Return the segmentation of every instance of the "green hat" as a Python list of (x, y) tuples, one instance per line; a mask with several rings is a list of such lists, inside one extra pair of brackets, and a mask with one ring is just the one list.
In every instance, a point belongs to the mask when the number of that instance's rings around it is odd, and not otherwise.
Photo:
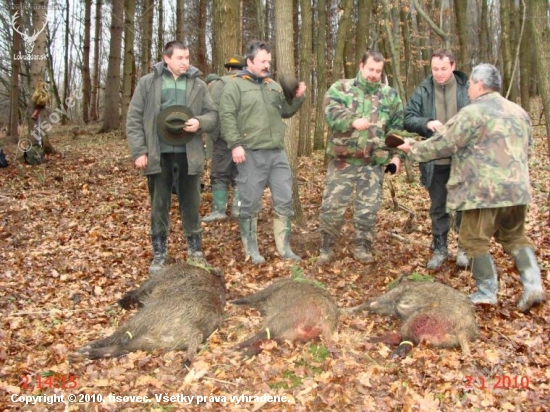
[(207, 76), (205, 80), (207, 84), (208, 84), (215, 80), (220, 79), (220, 77), (216, 74), (212, 73)]
[(196, 133), (186, 132), (183, 129), (187, 120), (194, 117), (192, 112), (188, 107), (180, 105), (174, 105), (176, 106), (171, 106), (159, 112), (156, 119), (157, 131), (158, 136), (166, 143), (175, 146), (179, 146), (189, 143)]
[(224, 64), (224, 68), (228, 68), (232, 67), (240, 69), (244, 68), (246, 65), (246, 61), (245, 57), (241, 55), (235, 54)]
[(290, 105), (296, 94), (299, 84), (298, 80), (292, 75), (281, 74), (278, 79), (283, 91), (286, 100)]

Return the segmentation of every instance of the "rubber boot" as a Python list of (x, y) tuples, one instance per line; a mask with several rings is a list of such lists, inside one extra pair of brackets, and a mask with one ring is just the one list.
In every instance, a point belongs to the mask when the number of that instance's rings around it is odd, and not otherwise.
[(225, 212), (226, 206), (227, 206), (228, 192), (226, 188), (222, 189), (213, 189), (212, 193), (213, 197), (212, 205), (213, 209), (211, 214), (201, 219), (204, 222), (211, 222), (217, 220), (224, 220), (228, 218)]
[(249, 217), (239, 217), (239, 225), (241, 233), (241, 237), (245, 251), (246, 258), (250, 257), (252, 263), (257, 264), (264, 263), (265, 261), (264, 257), (260, 255), (258, 248), (257, 237), (257, 216), (251, 218)]
[(204, 257), (202, 250), (202, 233), (198, 233), (190, 236), (187, 236), (188, 258), (194, 262), (204, 265), (208, 265)]
[(355, 260), (364, 263), (373, 263), (375, 260), (372, 254), (372, 249), (371, 242), (362, 239), (355, 241), (355, 246), (353, 254)]
[(151, 239), (153, 250), (153, 260), (149, 268), (149, 274), (153, 275), (159, 272), (166, 265), (168, 260), (167, 249), (167, 235), (152, 235)]
[(472, 274), (477, 284), (478, 291), (470, 295), (470, 300), (475, 304), (483, 304), (496, 305), (497, 301), (497, 296), (496, 294), (498, 287), (497, 271), (493, 260), (490, 254), (488, 254), (472, 259)]
[(237, 188), (235, 185), (233, 191), (233, 196), (231, 210), (231, 219), (235, 219), (235, 220), (239, 218), (239, 198)]
[(526, 312), (534, 305), (545, 302), (547, 298), (543, 289), (540, 270), (533, 250), (527, 246), (511, 253), (512, 254), (517, 268), (520, 273), (522, 283), (524, 288), (523, 295), (519, 301), (517, 307), (519, 311)]
[(273, 225), (275, 242), (277, 251), (282, 258), (297, 261), (301, 261), (300, 257), (293, 253), (290, 247), (291, 227), (291, 217), (287, 217), (274, 214)]
[(456, 265), (463, 268), (467, 268), (469, 263), (469, 260), (465, 252), (459, 246), (457, 250)]
[(426, 267), (429, 269), (439, 269), (443, 263), (444, 263), (448, 256), (447, 239), (447, 234), (442, 235), (433, 235), (433, 253), (432, 257), (428, 263)]
[(336, 242), (334, 238), (328, 233), (322, 232), (322, 243), (319, 256), (316, 262), (317, 265), (323, 265), (331, 262), (334, 257), (335, 253), (333, 249)]

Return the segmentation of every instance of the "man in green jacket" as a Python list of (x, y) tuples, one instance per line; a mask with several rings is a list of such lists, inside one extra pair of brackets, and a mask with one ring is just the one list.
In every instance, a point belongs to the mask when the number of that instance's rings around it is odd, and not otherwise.
[[(469, 103), (468, 90), (468, 77), (465, 73), (455, 70), (456, 66), (452, 52), (446, 49), (440, 49), (433, 53), (431, 59), (431, 74), (421, 82), (410, 98), (405, 110), (404, 128), (408, 131), (416, 133), (428, 139), (462, 108)], [(420, 163), (421, 182), (428, 190), (430, 198), (430, 215), (432, 226), (432, 241), (433, 255), (427, 264), (428, 269), (439, 269), (448, 256), (447, 238), (450, 227), (450, 217), (446, 210), (447, 189), (446, 185), (449, 178), (451, 158), (443, 158)], [(458, 266), (466, 267), (468, 263), (467, 257), (459, 247), (456, 262)], [(457, 232), (460, 226), (461, 213), (457, 212), (455, 218), (455, 228)]]
[(452, 158), (448, 187), (447, 209), (463, 211), (458, 242), (472, 261), (472, 273), (479, 291), (469, 296), (474, 304), (496, 304), (498, 284), (496, 267), (489, 252), (491, 239), (495, 238), (514, 259), (524, 287), (523, 295), (518, 303), (518, 309), (523, 312), (546, 300), (539, 267), (534, 253), (535, 247), (525, 233), (525, 220), (531, 195), (528, 161), (533, 142), (530, 116), (518, 105), (505, 99), (499, 92), (502, 82), (498, 70), (490, 64), (481, 64), (473, 68), (469, 81), (469, 95), (472, 102), (452, 118), (429, 139), (418, 143), (407, 142), (399, 148), (409, 153), (411, 160), (420, 162), (447, 157)]
[(253, 263), (258, 264), (265, 261), (264, 257), (259, 253), (257, 241), (257, 216), (261, 208), (261, 199), (265, 186), (270, 187), (274, 209), (274, 232), (277, 250), (280, 256), (286, 259), (301, 260), (290, 248), (291, 218), (294, 214), (292, 203), (292, 174), (284, 148), (284, 139), (286, 126), (281, 118), (288, 118), (295, 114), (303, 102), (306, 86), (300, 82), (290, 103), (285, 98), (281, 86), (270, 78), (271, 52), (270, 45), (262, 41), (251, 41), (247, 47), (246, 60), (246, 68), (238, 72), (233, 79), (226, 84), (221, 98), (219, 111), (221, 126), (221, 133), (232, 152), (233, 161), (237, 164), (238, 174), (236, 182), (240, 199), (239, 212), (239, 225), (246, 256), (251, 258)]
[(188, 254), (191, 259), (204, 263), (199, 213), (200, 195), (200, 175), (204, 168), (205, 155), (201, 134), (211, 132), (217, 126), (218, 116), (205, 84), (199, 77), (200, 71), (189, 63), (189, 48), (179, 41), (173, 41), (166, 44), (162, 62), (155, 65), (152, 72), (142, 77), (139, 81), (131, 101), (127, 118), (127, 137), (131, 155), (136, 167), (147, 177), (151, 206), (151, 238), (154, 256), (149, 270), (150, 274), (156, 273), (168, 262), (167, 239), (169, 231), (172, 185), (176, 188), (182, 221), (183, 231), (187, 238)]
[(333, 247), (339, 236), (345, 212), (354, 189), (355, 193), (353, 222), (355, 231), (354, 238), (355, 247), (353, 254), (355, 259), (364, 263), (374, 263), (372, 247), (374, 240), (377, 214), (382, 201), (382, 187), (384, 167), (393, 174), (400, 170), (401, 162), (406, 157), (403, 152), (385, 147), (385, 134), (392, 129), (403, 129), (403, 107), (402, 102), (396, 90), (381, 82), (385, 59), (381, 53), (369, 50), (363, 56), (359, 65), (359, 72), (355, 78), (338, 80), (327, 91), (324, 98), (324, 114), (329, 127), (329, 140), (327, 146), (327, 153), (331, 158), (328, 167), (321, 209), (320, 224), (322, 243), (317, 265), (329, 263), (334, 257)]

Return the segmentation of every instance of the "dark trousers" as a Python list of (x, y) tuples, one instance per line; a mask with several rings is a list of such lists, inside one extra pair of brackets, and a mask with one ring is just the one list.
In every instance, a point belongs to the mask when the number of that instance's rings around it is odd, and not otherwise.
[(187, 153), (161, 153), (161, 173), (150, 175), (148, 177), (148, 184), (151, 206), (151, 235), (169, 235), (170, 218), (169, 214), (171, 205), (172, 193), (172, 185), (176, 188), (182, 222), (183, 233), (187, 236), (200, 233), (201, 229), (199, 216), (200, 194), (200, 175), (189, 175), (188, 170)]
[(232, 151), (227, 147), (227, 143), (223, 139), (219, 138), (213, 143), (213, 150), (211, 166), (211, 185), (212, 189), (228, 189), (229, 185), (233, 186), (238, 172), (236, 164), (232, 161)]
[[(450, 215), (446, 212), (447, 190), (446, 185), (450, 176), (450, 165), (434, 165), (434, 170), (432, 180), (428, 190), (431, 202), (429, 213), (432, 223), (432, 232), (433, 236), (446, 235), (450, 229)], [(461, 220), (461, 212), (456, 212), (454, 226), (457, 234), (459, 231)]]
[(491, 240), (493, 236), (497, 242), (501, 244), (506, 252), (510, 254), (522, 248), (527, 247), (535, 250), (535, 247), (530, 240), (525, 234), (525, 220), (527, 212), (527, 205), (512, 206), (497, 208), (466, 210), (463, 213), (463, 219), (460, 227), (459, 240), (459, 244), (464, 250), (469, 258), (473, 258), (489, 254)]

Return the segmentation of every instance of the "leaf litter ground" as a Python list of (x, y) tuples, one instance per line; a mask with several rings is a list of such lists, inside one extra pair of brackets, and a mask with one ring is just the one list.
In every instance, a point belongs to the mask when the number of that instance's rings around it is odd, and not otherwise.
[[(550, 403), (550, 362), (549, 358), (550, 304), (543, 305), (524, 315), (514, 309), (522, 288), (513, 262), (498, 245), (491, 246), (500, 277), (499, 306), (476, 308), (481, 334), (471, 346), (471, 358), (463, 359), (459, 349), (437, 349), (421, 344), (403, 361), (390, 360), (391, 348), (368, 339), (398, 329), (398, 321), (373, 315), (342, 316), (335, 342), (265, 344), (263, 353), (253, 358), (244, 358), (232, 347), (261, 326), (260, 313), (227, 305), (226, 321), (207, 341), (191, 366), (186, 366), (184, 352), (156, 353), (136, 352), (120, 358), (70, 363), (69, 354), (89, 341), (106, 336), (132, 314), (113, 305), (119, 297), (145, 280), (152, 253), (149, 240), (149, 208), (146, 180), (133, 168), (125, 141), (118, 134), (94, 135), (92, 126), (77, 134), (61, 127), (51, 139), (57, 150), (44, 165), (31, 167), (16, 158), (16, 146), (4, 143), (4, 150), (14, 164), (0, 171), (0, 235), (1, 249), (0, 306), (2, 313), (0, 336), (0, 404), (3, 410), (137, 411), (146, 410), (192, 410), (200, 400), (201, 409), (288, 411), (353, 410), (364, 411), (545, 410)], [(320, 152), (300, 160), (298, 175), (304, 223), (293, 227), (292, 247), (304, 260), (297, 265), (278, 259), (274, 245), (269, 190), (264, 195), (264, 206), (259, 218), (259, 243), (267, 263), (257, 266), (245, 261), (236, 220), (203, 224), (203, 248), (207, 261), (224, 269), (229, 300), (251, 293), (275, 279), (299, 272), (323, 282), (341, 308), (356, 305), (387, 290), (388, 284), (402, 273), (426, 274), (467, 294), (476, 288), (469, 272), (456, 267), (451, 258), (438, 273), (424, 269), (429, 256), (430, 229), (427, 192), (416, 183), (406, 184), (404, 173), (392, 178), (397, 202), (405, 208), (394, 208), (387, 182), (377, 225), (376, 264), (367, 266), (352, 259), (353, 230), (348, 209), (334, 264), (321, 268), (313, 266), (320, 242), (317, 227), (325, 173)], [(549, 177), (548, 150), (542, 126), (535, 128), (536, 149), (531, 164), (534, 201), (529, 210), (528, 232), (535, 243), (546, 290), (550, 290), (548, 203)], [(188, 258), (175, 198), (171, 214), (170, 255), (176, 261)], [(64, 394), (66, 403), (26, 405), (13, 401), (21, 396)], [(209, 214), (211, 198), (205, 174), (201, 215)], [(109, 398), (110, 394), (118, 396), (149, 396), (149, 403), (140, 403), (130, 398)], [(67, 403), (69, 393), (80, 396), (84, 403)], [(287, 402), (270, 402), (264, 395), (284, 397)], [(450, 252), (456, 252), (456, 234), (450, 237)], [(51, 388), (53, 382), (60, 386), (61, 378), (70, 389)], [(103, 402), (94, 402), (88, 395), (103, 396)]]

